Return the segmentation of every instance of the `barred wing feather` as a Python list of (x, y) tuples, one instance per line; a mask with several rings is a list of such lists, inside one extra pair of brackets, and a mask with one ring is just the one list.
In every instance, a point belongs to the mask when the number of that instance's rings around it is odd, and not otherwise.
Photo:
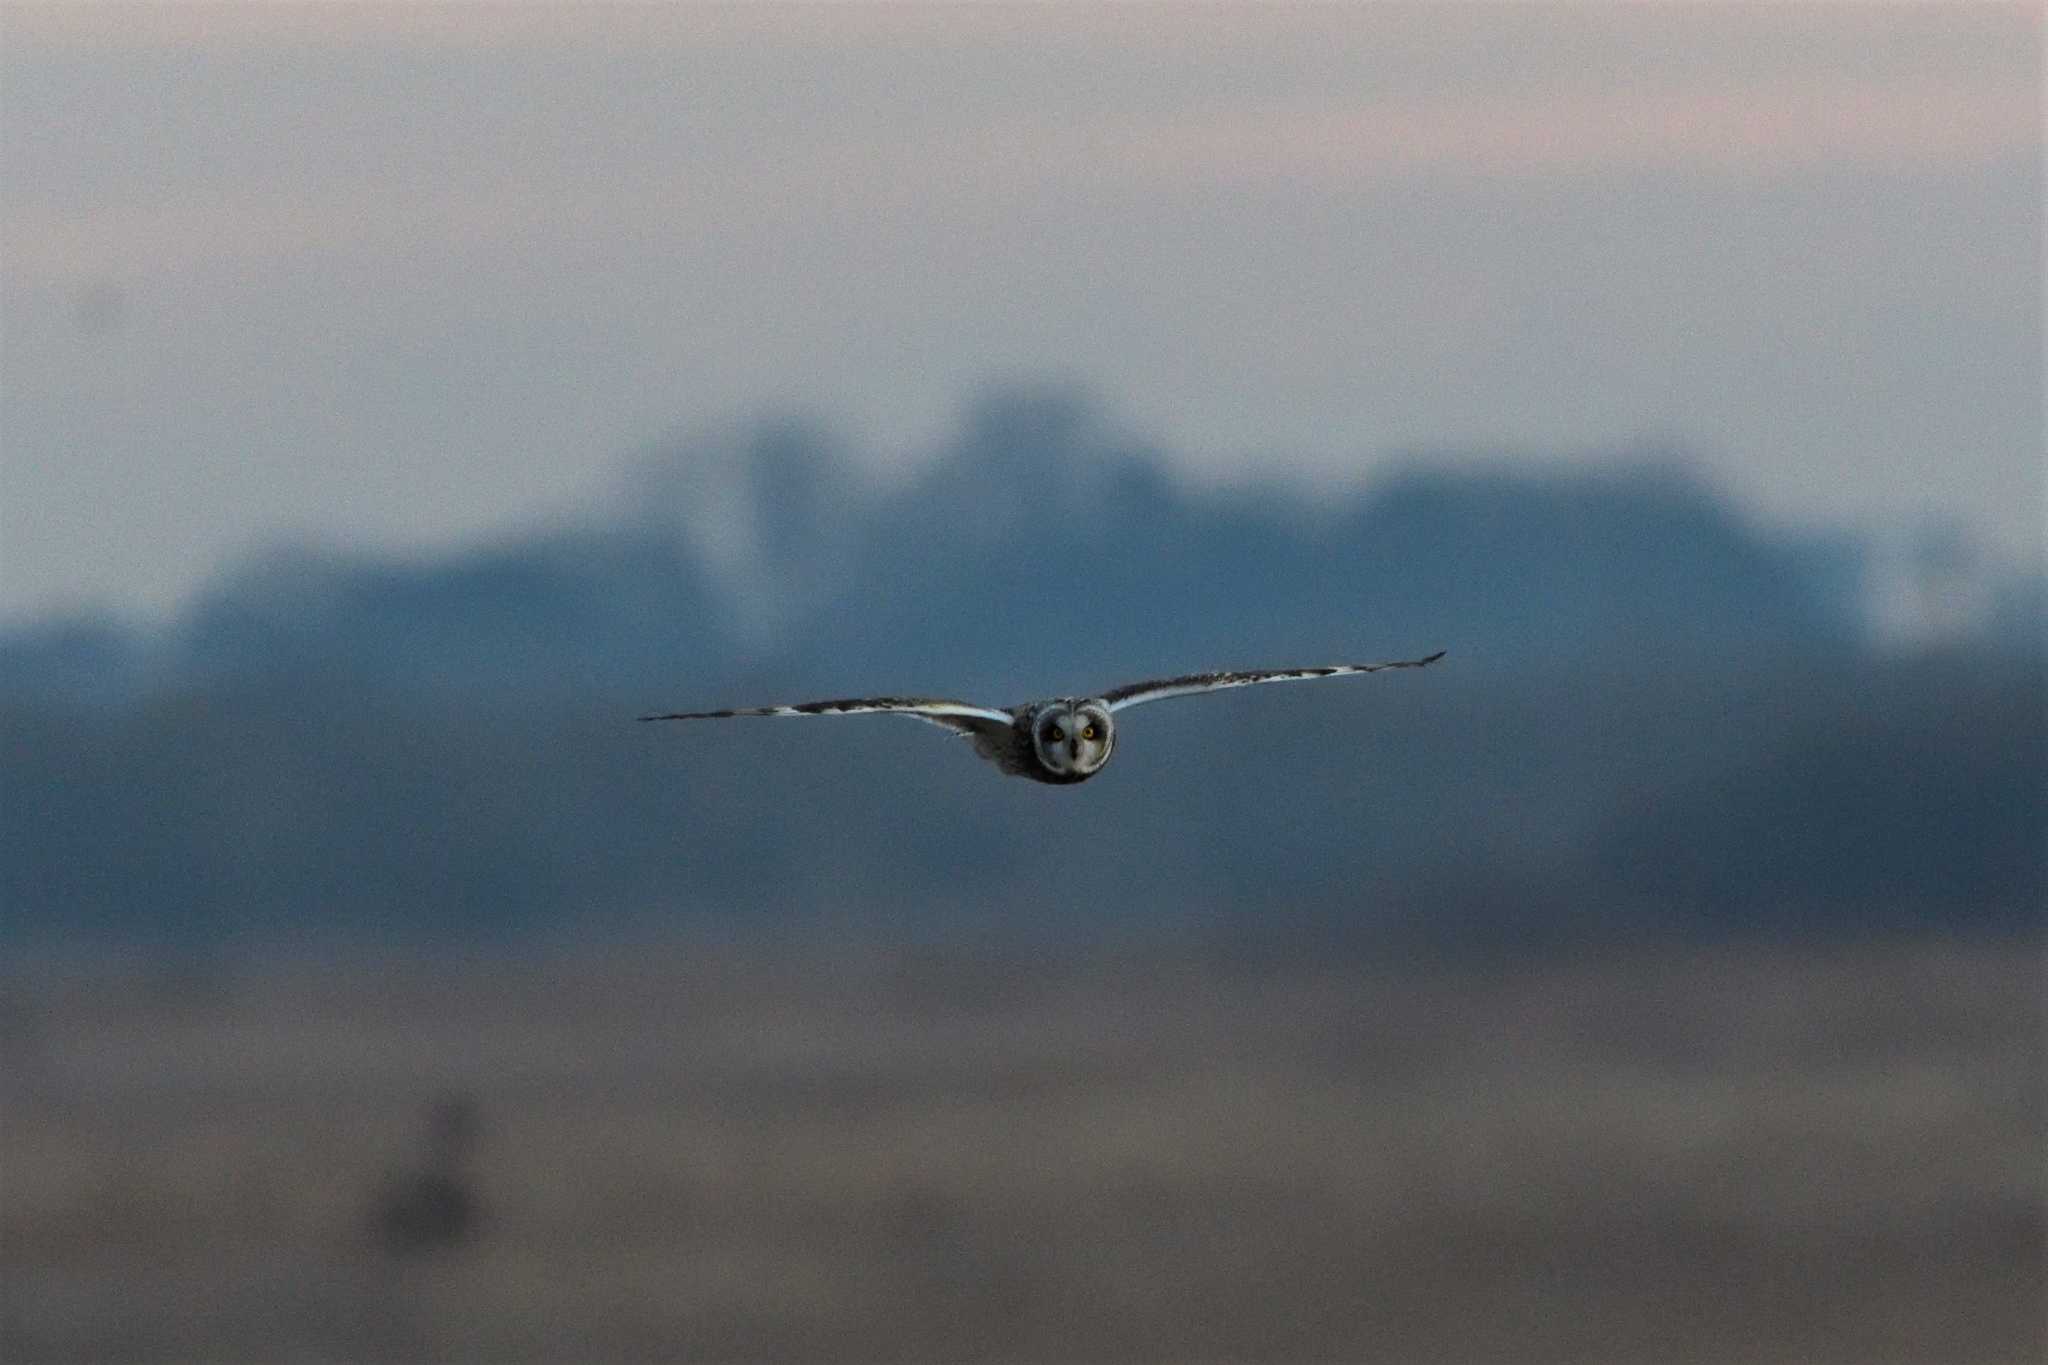
[(1424, 667), (1444, 657), (1445, 651), (1440, 650), (1420, 659), (1324, 666), (1307, 668), (1208, 672), (1127, 684), (1102, 693), (1102, 698), (1113, 712), (1129, 707), (1176, 697), (1267, 683), (1310, 680), (1376, 672), (1391, 669)]

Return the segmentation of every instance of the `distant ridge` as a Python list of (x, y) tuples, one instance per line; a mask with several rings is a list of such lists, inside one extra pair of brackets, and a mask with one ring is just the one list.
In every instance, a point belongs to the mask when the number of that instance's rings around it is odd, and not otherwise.
[[(774, 424), (741, 448), (738, 494), (711, 504), (685, 455), (649, 466), (630, 516), (408, 562), (281, 551), (224, 576), (160, 633), (83, 618), (0, 636), (0, 941), (69, 950), (285, 948), (644, 934), (687, 921), (815, 916), (912, 935), (994, 920), (1018, 933), (1077, 933), (1138, 918), (1189, 920), (1232, 935), (1323, 946), (1394, 932), (1491, 950), (1660, 936), (2037, 929), (2045, 900), (2038, 833), (2048, 819), (2048, 709), (2037, 629), (1910, 656), (1870, 649), (1860, 628), (1856, 545), (1759, 526), (1668, 460), (1416, 467), (1314, 507), (1270, 488), (1196, 493), (1165, 478), (1160, 460), (1070, 403), (1038, 393), (989, 404), (906, 486), (861, 486), (815, 430)], [(1058, 805), (987, 782), (970, 755), (888, 723), (655, 734), (631, 719), (654, 707), (902, 691), (1016, 701), (1143, 676), (1444, 648), (1454, 661), (1420, 686), (1222, 699), (1135, 716), (1116, 770)], [(1063, 842), (1059, 877), (1043, 876), (1045, 822), (1079, 818), (1100, 837)]]
[(707, 547), (686, 451), (649, 464), (631, 515), (616, 524), (536, 532), (426, 560), (394, 561), (281, 548), (224, 573), (157, 636), (103, 621), (62, 620), (0, 634), (0, 696), (101, 700), (198, 686), (247, 685), (312, 675), (380, 688), (529, 695), (720, 691), (758, 680), (794, 687), (1055, 691), (1095, 676), (1406, 648), (1456, 627), (1479, 667), (1567, 661), (1585, 653), (1678, 655), (1799, 642), (1808, 649), (1850, 648), (1860, 636), (1857, 547), (1845, 538), (1762, 530), (1656, 450), (1588, 465), (1495, 462), (1411, 467), (1354, 494), (1307, 502), (1269, 488), (1193, 492), (1166, 478), (1157, 454), (1116, 433), (1074, 399), (1032, 390), (989, 400), (909, 485), (858, 496), (829, 436), (791, 423), (763, 423), (737, 459), (748, 550), (737, 572)]

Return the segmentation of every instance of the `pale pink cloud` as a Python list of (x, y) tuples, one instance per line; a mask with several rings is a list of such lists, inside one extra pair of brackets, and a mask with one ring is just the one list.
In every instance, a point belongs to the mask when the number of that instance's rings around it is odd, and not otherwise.
[(614, 161), (644, 161), (630, 177), (584, 163), (535, 163), (510, 146), (479, 164), (520, 167), (519, 173), (448, 179), (411, 175), (400, 159), (388, 176), (151, 194), (90, 207), (17, 199), (0, 208), (10, 282), (184, 268), (234, 257), (250, 263), (323, 251), (376, 251), (456, 242), (470, 248), (660, 238), (687, 231), (746, 234), (751, 224), (828, 204), (885, 223), (900, 214), (988, 216), (1010, 203), (1079, 190), (1168, 194), (1203, 184), (1278, 181), (1333, 188), (1415, 173), (1516, 180), (1617, 170), (1769, 177), (1834, 164), (1888, 172), (1934, 171), (2037, 151), (2042, 143), (2040, 93), (2017, 84), (1928, 82), (1778, 84), (1429, 100), (1408, 98), (1213, 108), (1079, 125), (1051, 114), (880, 142), (864, 134), (789, 135), (743, 160), (659, 147), (617, 148)]
[(1226, 110), (1072, 138), (1066, 152), (1076, 159), (1092, 155), (1165, 178), (1286, 179), (1331, 183), (1419, 171), (1531, 176), (1622, 168), (1772, 174), (1830, 162), (1887, 170), (1938, 169), (2026, 152), (2042, 142), (2040, 94), (2018, 84), (1988, 85), (1928, 81), (1917, 85), (1833, 83), (1822, 85), (1759, 84), (1702, 89), (1521, 95), (1461, 101), (1398, 99), (1339, 106)]

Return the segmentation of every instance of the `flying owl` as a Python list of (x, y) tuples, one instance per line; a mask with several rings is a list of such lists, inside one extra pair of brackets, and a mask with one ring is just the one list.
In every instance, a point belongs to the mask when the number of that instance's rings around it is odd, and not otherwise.
[(1093, 697), (1045, 699), (1004, 709), (945, 699), (894, 697), (825, 700), (786, 705), (645, 715), (643, 721), (719, 719), (737, 717), (827, 716), (867, 714), (901, 715), (943, 727), (972, 741), (975, 751), (1007, 774), (1055, 785), (1079, 784), (1101, 771), (1112, 757), (1116, 741), (1116, 714), (1128, 708), (1160, 700), (1265, 683), (1306, 680), (1428, 666), (1445, 656), (1442, 650), (1419, 659), (1303, 668), (1200, 673), (1117, 686)]

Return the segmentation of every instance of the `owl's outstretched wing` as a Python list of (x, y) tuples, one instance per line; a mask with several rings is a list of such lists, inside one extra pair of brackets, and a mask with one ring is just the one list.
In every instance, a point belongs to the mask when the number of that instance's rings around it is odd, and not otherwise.
[(961, 733), (970, 735), (993, 728), (1008, 729), (1015, 721), (1007, 711), (953, 700), (925, 698), (875, 697), (869, 698), (824, 700), (791, 704), (685, 713), (661, 713), (640, 716), (641, 721), (714, 719), (744, 717), (830, 716), (869, 714), (894, 714), (921, 720)]
[(1134, 683), (1111, 689), (1101, 695), (1112, 711), (1175, 697), (1274, 682), (1297, 681), (1376, 672), (1390, 669), (1424, 667), (1444, 657), (1442, 650), (1420, 659), (1293, 669), (1257, 670), (1201, 673)]

